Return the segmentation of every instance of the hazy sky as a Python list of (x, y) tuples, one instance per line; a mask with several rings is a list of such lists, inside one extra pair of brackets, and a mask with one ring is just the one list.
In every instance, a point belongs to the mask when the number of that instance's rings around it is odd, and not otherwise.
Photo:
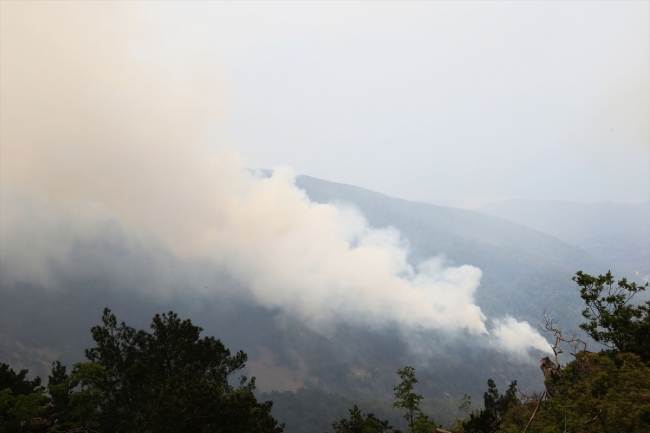
[(234, 98), (229, 118), (212, 129), (216, 141), (231, 140), (252, 163), (264, 167), (289, 165), (302, 174), (362, 186), (400, 197), (421, 200), (476, 197), (518, 197), (601, 200), (647, 199), (650, 194), (650, 2), (324, 2), (156, 3), (141, 10), (153, 26), (161, 24), (178, 51), (202, 49), (222, 62), (232, 82)]

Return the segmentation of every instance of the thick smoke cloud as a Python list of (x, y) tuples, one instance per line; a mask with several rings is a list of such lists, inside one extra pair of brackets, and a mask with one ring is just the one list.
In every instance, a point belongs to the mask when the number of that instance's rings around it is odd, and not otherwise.
[(498, 319), (494, 320), (495, 327), (491, 332), (495, 339), (496, 346), (507, 351), (518, 355), (522, 358), (527, 358), (527, 348), (533, 348), (549, 354), (553, 353), (548, 342), (527, 322), (519, 322), (514, 318), (508, 316), (502, 319)]
[[(218, 64), (172, 66), (162, 58), (148, 58), (137, 53), (147, 52), (148, 38), (139, 31), (136, 11), (123, 4), (41, 3), (4, 3), (2, 7), (1, 118), (2, 225), (0, 235), (2, 261), (15, 265), (12, 271), (24, 279), (46, 279), (50, 258), (67, 254), (74, 237), (92, 236), (104, 220), (115, 219), (135, 237), (156, 239), (181, 259), (208, 258), (247, 288), (260, 305), (280, 309), (317, 326), (339, 320), (369, 324), (396, 322), (408, 328), (454, 330), (464, 329), (477, 334), (486, 333), (485, 318), (473, 297), (481, 278), (481, 270), (471, 266), (449, 267), (436, 257), (414, 266), (408, 262), (408, 247), (395, 230), (372, 228), (355, 210), (311, 202), (296, 185), (290, 168), (277, 168), (270, 177), (248, 168), (245, 158), (232, 149), (216, 148), (205, 139), (207, 127), (223, 118), (233, 92), (228, 76)], [(499, 325), (496, 335), (511, 340), (507, 327), (525, 326), (508, 319)], [(516, 351), (532, 343), (518, 340), (501, 346)], [(534, 348), (543, 349), (539, 335), (532, 335)]]

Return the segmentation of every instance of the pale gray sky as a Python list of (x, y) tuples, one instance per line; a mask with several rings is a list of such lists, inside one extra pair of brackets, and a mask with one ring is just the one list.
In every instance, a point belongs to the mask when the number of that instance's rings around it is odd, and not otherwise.
[(505, 196), (565, 199), (648, 199), (650, 188), (649, 130), (650, 22), (649, 2), (388, 2), (182, 3), (145, 8), (145, 14), (163, 25), (178, 45), (201, 44), (223, 62), (235, 86), (235, 100), (229, 121), (218, 126), (219, 137), (228, 136), (255, 166), (290, 165), (299, 173), (370, 188), (395, 196), (418, 200)]

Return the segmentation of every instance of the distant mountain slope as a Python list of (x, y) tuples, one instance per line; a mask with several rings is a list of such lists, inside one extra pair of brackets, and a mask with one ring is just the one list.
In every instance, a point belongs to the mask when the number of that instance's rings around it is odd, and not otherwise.
[(485, 214), (505, 218), (531, 228), (548, 233), (570, 244), (578, 246), (597, 257), (628, 272), (642, 276), (648, 276), (650, 272), (650, 201), (636, 204), (608, 202), (586, 203), (568, 201), (509, 199), (482, 206), (474, 210)]
[(414, 262), (442, 253), (456, 264), (469, 264), (479, 267), (484, 274), (477, 296), (478, 303), (488, 316), (497, 317), (508, 314), (537, 323), (543, 310), (547, 309), (553, 316), (564, 322), (565, 326), (577, 327), (582, 303), (570, 277), (579, 269), (594, 273), (607, 271), (610, 267), (606, 262), (589, 254), (582, 249), (568, 244), (552, 236), (504, 219), (468, 210), (407, 201), (394, 198), (358, 187), (330, 182), (306, 176), (297, 176), (296, 184), (306, 191), (311, 200), (322, 203), (337, 202), (353, 204), (361, 210), (372, 226), (379, 227), (393, 226), (399, 230), (410, 244)]
[[(103, 306), (111, 307), (119, 319), (139, 328), (146, 328), (154, 313), (172, 310), (205, 328), (205, 333), (221, 339), (232, 350), (242, 349), (250, 356), (246, 373), (257, 377), (260, 391), (309, 389), (310, 392), (264, 394), (278, 401), (275, 411), (289, 427), (286, 432), (301, 432), (300, 424), (324, 426), (305, 431), (323, 431), (335, 417), (345, 416), (350, 401), (364, 402), (368, 397), (367, 408), (382, 414), (396, 381), (395, 371), (407, 364), (418, 368), (419, 389), (437, 420), (445, 423), (464, 392), (480, 399), (489, 377), (495, 380), (502, 391), (509, 381), (516, 379), (526, 393), (544, 386), (536, 360), (527, 363), (488, 346), (487, 341), (461, 333), (450, 335), (427, 331), (405, 334), (396, 326), (374, 329), (342, 324), (323, 336), (280, 311), (261, 308), (244, 295), (245, 289), (206, 261), (182, 259), (154, 245), (136, 243), (116, 222), (104, 230), (98, 230), (94, 237), (76, 241), (70, 258), (56, 263), (51, 279), (41, 285), (11, 279), (11, 268), (0, 265), (0, 360), (46, 376), (49, 364), (58, 358), (68, 365), (83, 360), (83, 349), (91, 346), (89, 327), (98, 324)], [(456, 264), (473, 264), (484, 271), (476, 299), (486, 315), (494, 318), (509, 314), (536, 325), (544, 308), (568, 330), (577, 329), (582, 303), (571, 277), (579, 268), (596, 274), (610, 268), (607, 263), (554, 237), (504, 219), (472, 211), (405, 201), (356, 187), (300, 176), (296, 182), (314, 201), (347, 203), (360, 209), (373, 227), (397, 227), (410, 245), (414, 262), (443, 253)], [(332, 406), (325, 416), (315, 417), (319, 406)], [(164, 294), (170, 285), (179, 289)], [(330, 401), (343, 402), (334, 407)]]

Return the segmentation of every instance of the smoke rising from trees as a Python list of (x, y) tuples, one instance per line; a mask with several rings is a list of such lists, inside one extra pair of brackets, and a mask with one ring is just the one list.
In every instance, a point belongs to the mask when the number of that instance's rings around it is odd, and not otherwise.
[[(363, 216), (351, 208), (311, 202), (296, 185), (290, 168), (276, 168), (271, 176), (249, 168), (246, 159), (233, 149), (206, 141), (206, 129), (226, 115), (233, 91), (226, 72), (218, 65), (197, 61), (176, 69), (162, 59), (142, 58), (138, 47), (152, 42), (138, 27), (137, 11), (128, 5), (99, 4), (3, 3), (2, 28), (1, 232), (0, 241), (3, 265), (19, 280), (47, 281), (53, 259), (68, 256), (76, 241), (95, 236), (105, 221), (117, 221), (133, 239), (147, 240), (185, 260), (208, 259), (247, 288), (257, 303), (293, 314), (317, 328), (339, 320), (375, 325), (396, 322), (408, 329), (466, 330), (478, 334), (487, 333), (486, 318), (474, 301), (474, 294), (480, 283), (481, 271), (472, 265), (453, 266), (436, 257), (415, 265), (409, 262), (408, 244), (395, 229), (369, 227)], [(500, 347), (517, 352), (531, 343), (513, 339), (508, 329), (531, 328), (510, 318), (499, 322), (495, 336), (509, 340)], [(539, 339), (534, 339), (534, 348), (545, 350)]]

